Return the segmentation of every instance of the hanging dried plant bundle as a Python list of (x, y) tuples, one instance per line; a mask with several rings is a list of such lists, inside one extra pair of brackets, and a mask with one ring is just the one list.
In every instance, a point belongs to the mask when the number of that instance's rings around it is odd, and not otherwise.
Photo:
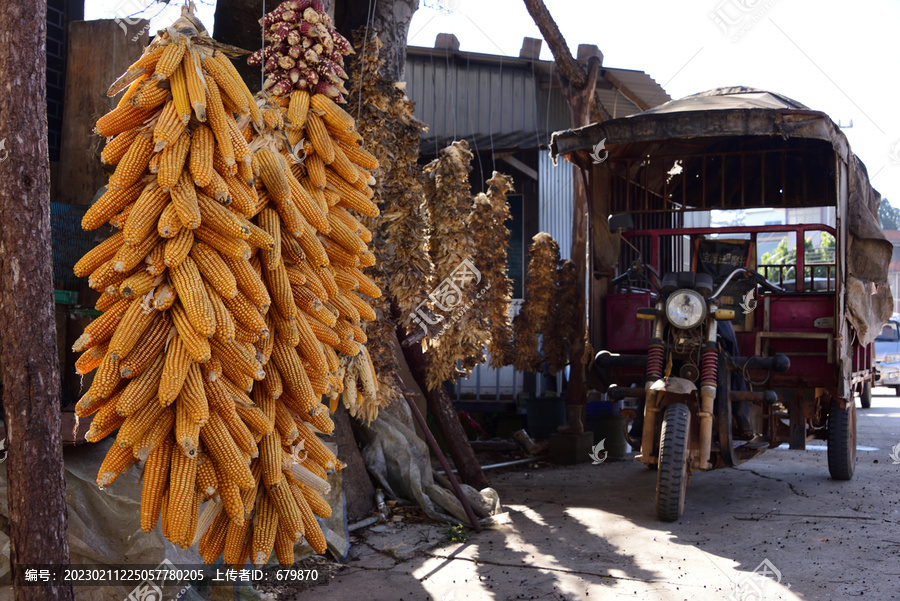
[(555, 374), (565, 367), (569, 360), (569, 353), (574, 333), (574, 323), (572, 309), (575, 305), (578, 291), (574, 261), (566, 260), (561, 263), (557, 272), (557, 289), (555, 297), (554, 308), (548, 321), (548, 326), (543, 333), (543, 353), (549, 374)]
[(425, 167), (424, 180), (427, 203), (433, 226), (430, 254), (436, 270), (435, 311), (440, 312), (444, 319), (440, 337), (431, 340), (429, 352), (429, 370), (426, 385), (433, 390), (446, 381), (456, 379), (461, 374), (457, 368), (457, 361), (464, 361), (466, 365), (475, 365), (483, 360), (483, 347), (475, 348), (473, 341), (467, 339), (466, 331), (471, 326), (469, 304), (476, 292), (477, 285), (471, 285), (471, 280), (459, 280), (458, 270), (467, 263), (480, 270), (472, 261), (476, 254), (476, 241), (465, 223), (473, 203), (468, 178), (473, 156), (465, 141), (456, 141), (439, 152), (439, 157)]
[[(482, 279), (478, 286), (481, 295), (473, 307), (473, 323), (470, 330), (470, 339), (488, 347), (491, 366), (497, 369), (512, 362), (512, 334), (509, 310), (512, 291), (512, 282), (507, 275), (508, 262), (507, 256), (510, 233), (505, 223), (511, 216), (506, 198), (507, 193), (513, 189), (511, 177), (494, 172), (492, 178), (487, 181), (489, 188), (487, 194), (481, 193), (477, 195), (467, 222), (472, 235), (478, 243), (474, 262), (480, 270)], [(464, 367), (470, 368), (464, 361)]]
[(542, 370), (542, 357), (538, 347), (538, 334), (547, 334), (551, 313), (555, 305), (557, 289), (557, 266), (560, 260), (558, 244), (548, 233), (542, 232), (534, 236), (529, 253), (530, 258), (525, 279), (525, 301), (519, 314), (513, 322), (514, 333), (515, 359), (514, 364), (517, 370), (535, 372)]

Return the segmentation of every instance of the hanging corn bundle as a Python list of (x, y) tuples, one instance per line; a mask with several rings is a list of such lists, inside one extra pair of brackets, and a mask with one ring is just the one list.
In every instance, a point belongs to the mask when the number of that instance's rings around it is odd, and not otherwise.
[(466, 338), (466, 330), (469, 325), (467, 312), (457, 309), (469, 300), (462, 288), (471, 279), (467, 276), (464, 280), (454, 281), (454, 276), (467, 261), (470, 265), (476, 253), (475, 241), (466, 225), (466, 218), (472, 206), (472, 199), (468, 177), (473, 156), (466, 141), (456, 141), (440, 151), (439, 156), (425, 167), (424, 174), (425, 195), (433, 229), (431, 236), (430, 255), (435, 266), (435, 278), (439, 283), (434, 307), (442, 311), (443, 323), (440, 337), (432, 340), (429, 355), (427, 386), (433, 390), (446, 381), (456, 379), (460, 374), (457, 368), (457, 361), (466, 360), (466, 365), (483, 361), (483, 347)]
[[(341, 391), (338, 354), (366, 356), (361, 321), (375, 316), (354, 288), (376, 297), (379, 291), (355, 266), (372, 257), (363, 240), (368, 236), (348, 209), (376, 213), (354, 159), (371, 168), (373, 159), (360, 152), (344, 153), (341, 183), (333, 176), (319, 189), (276, 138), (287, 113), (295, 130), (304, 126), (287, 98), (257, 101), (246, 88), (226, 55), (185, 9), (181, 19), (157, 36), (136, 63), (109, 90), (111, 96), (127, 88), (118, 107), (97, 121), (96, 133), (109, 139), (101, 159), (116, 167), (106, 192), (86, 213), (82, 227), (93, 230), (108, 221), (121, 230), (80, 259), (74, 270), (102, 294), (96, 305), (103, 314), (88, 326), (74, 349), (83, 353), (76, 366), (81, 375), (97, 369), (92, 385), (76, 407), (78, 417), (94, 416), (86, 439), (95, 443), (118, 429), (116, 441), (100, 468), (98, 485), (107, 486), (138, 460), (146, 459), (141, 504), (141, 527), (148, 532), (161, 519), (164, 536), (185, 548), (198, 541), (201, 554), (210, 564), (223, 554), (227, 564), (265, 563), (274, 549), (281, 564), (293, 564), (293, 545), (302, 537), (319, 553), (326, 545), (315, 516), (328, 517), (326, 470), (342, 467), (313, 431), (332, 432), (333, 424), (320, 395)], [(330, 124), (339, 123), (340, 135), (353, 141), (352, 122), (334, 105), (313, 98), (311, 111), (327, 135)], [(310, 152), (329, 135), (313, 137)]]
[(467, 223), (477, 244), (476, 264), (481, 271), (483, 280), (489, 284), (474, 308), (486, 324), (486, 332), (481, 336), (487, 342), (491, 366), (497, 369), (512, 363), (512, 331), (509, 313), (512, 290), (512, 282), (507, 274), (507, 255), (510, 236), (506, 223), (511, 217), (506, 195), (514, 189), (511, 177), (495, 172), (488, 181), (488, 193), (477, 195)]
[(557, 267), (560, 261), (558, 244), (549, 234), (542, 232), (534, 236), (529, 253), (530, 257), (525, 279), (525, 300), (520, 312), (513, 321), (515, 356), (515, 368), (520, 371), (542, 372), (543, 359), (538, 346), (538, 335), (547, 335), (554, 322), (551, 317), (557, 291)]
[(557, 271), (557, 285), (553, 300), (551, 315), (548, 321), (548, 326), (543, 334), (542, 347), (544, 358), (547, 364), (547, 373), (555, 374), (565, 367), (569, 360), (569, 352), (574, 332), (571, 316), (571, 310), (575, 305), (578, 291), (574, 261), (566, 260), (561, 262)]
[[(373, 232), (372, 248), (378, 263), (367, 272), (386, 294), (372, 303), (380, 319), (367, 324), (368, 345), (377, 376), (379, 408), (401, 395), (395, 377), (398, 367), (391, 342), (396, 339), (396, 325), (391, 317), (391, 301), (395, 302), (402, 321), (411, 327), (410, 316), (414, 316), (423, 295), (432, 289), (433, 269), (427, 247), (429, 222), (420, 181), (421, 167), (417, 163), (419, 138), (424, 125), (413, 116), (413, 106), (400, 86), (382, 79), (379, 70), (383, 61), (379, 58), (380, 40), (371, 32), (364, 48), (365, 30), (361, 29), (355, 35), (354, 44), (356, 53), (349, 65), (351, 92), (348, 98), (349, 107), (359, 111), (358, 126), (367, 147), (378, 159), (381, 166), (376, 174), (375, 199), (381, 208), (381, 216), (362, 220)], [(352, 394), (343, 396), (352, 414), (366, 414), (366, 407), (353, 404)]]

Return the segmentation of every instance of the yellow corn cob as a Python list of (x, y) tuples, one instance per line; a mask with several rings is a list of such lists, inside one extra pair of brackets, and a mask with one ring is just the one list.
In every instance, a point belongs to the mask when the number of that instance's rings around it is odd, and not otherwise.
[(146, 310), (141, 302), (132, 302), (118, 324), (109, 344), (109, 352), (112, 360), (117, 361), (126, 357), (155, 317), (153, 310)]
[(240, 178), (236, 175), (237, 170), (235, 167), (235, 174), (228, 174), (221, 176), (228, 189), (231, 202), (229, 206), (232, 211), (239, 215), (250, 215), (255, 209), (257, 201), (255, 190), (249, 186)]
[(169, 189), (177, 184), (182, 173), (189, 149), (191, 148), (191, 135), (186, 129), (173, 144), (163, 149), (160, 153), (160, 161), (157, 179), (158, 185), (164, 189)]
[(123, 392), (118, 398), (116, 411), (121, 415), (127, 417), (135, 413), (156, 397), (165, 359), (163, 353), (158, 353), (149, 366), (142, 374), (130, 380)]
[[(310, 177), (298, 177), (302, 186), (312, 198), (323, 214), (326, 214), (331, 205), (329, 205), (326, 195), (326, 190), (318, 188), (313, 182)], [(334, 194), (329, 189), (328, 192)]]
[(207, 87), (207, 121), (215, 136), (217, 146), (228, 165), (233, 165), (235, 162), (233, 145), (231, 139), (230, 132), (226, 120), (234, 118), (226, 114), (219, 88), (214, 79), (210, 76), (206, 76), (205, 80)]
[(180, 266), (188, 256), (194, 240), (194, 235), (191, 229), (181, 228), (174, 237), (166, 241), (164, 259), (166, 266), (172, 269)]
[(162, 150), (167, 146), (175, 143), (185, 130), (185, 124), (178, 114), (178, 110), (173, 100), (169, 100), (165, 104), (153, 131), (154, 145), (153, 149), (156, 153)]
[(234, 106), (239, 109), (237, 112), (245, 113), (249, 112), (248, 101), (248, 96), (244, 93), (243, 88), (246, 87), (241, 79), (235, 79), (222, 63), (211, 56), (202, 59), (202, 66), (212, 77), (220, 89)]
[(116, 272), (115, 267), (116, 262), (115, 257), (98, 267), (88, 278), (88, 286), (97, 291), (105, 291), (111, 287), (116, 286), (125, 279), (122, 273)]
[(180, 397), (192, 419), (202, 427), (207, 421), (209, 417), (209, 411), (208, 402), (205, 394), (203, 380), (202, 372), (199, 364), (192, 362), (183, 388)]
[(218, 560), (224, 549), (228, 525), (230, 521), (225, 511), (220, 511), (209, 528), (202, 537), (198, 545), (198, 551), (206, 564), (211, 564)]
[(292, 199), (299, 209), (307, 222), (317, 230), (323, 233), (328, 233), (330, 228), (328, 221), (322, 209), (305, 188), (300, 184), (289, 170), (285, 170), (285, 175), (288, 181), (292, 195)]
[(289, 526), (284, 525), (278, 520), (277, 524), (275, 542), (275, 554), (280, 565), (287, 567), (294, 565), (294, 545), (296, 541), (294, 538), (294, 533), (289, 532)]
[(272, 399), (277, 399), (283, 394), (283, 383), (280, 374), (274, 364), (275, 363), (265, 363), (266, 376), (263, 383), (267, 393)]
[(167, 437), (162, 443), (149, 453), (144, 467), (141, 500), (141, 529), (147, 533), (154, 529), (158, 520), (162, 503), (162, 498), (168, 482), (172, 451), (172, 437)]
[(252, 152), (248, 142), (243, 133), (238, 128), (237, 124), (234, 119), (226, 119), (226, 123), (229, 129), (231, 139), (234, 151), (236, 162), (245, 163), (245, 167), (250, 167), (252, 160)]
[(229, 188), (226, 182), (220, 174), (210, 166), (210, 184), (202, 187), (203, 193), (226, 206), (232, 202)]
[(143, 83), (130, 100), (130, 103), (137, 108), (145, 110), (155, 109), (165, 101), (169, 94), (169, 89), (158, 86), (158, 82), (151, 79), (147, 79)]
[(186, 349), (193, 360), (199, 363), (203, 363), (207, 361), (211, 358), (211, 351), (207, 337), (199, 333), (192, 325), (182, 304), (176, 302), (171, 307), (171, 313), (175, 327), (184, 344)]
[(187, 529), (190, 521), (190, 512), (193, 501), (196, 480), (197, 462), (196, 457), (190, 458), (174, 449), (171, 455), (169, 489), (167, 508), (167, 519), (169, 534), (169, 540), (179, 541)]
[[(265, 285), (248, 260), (238, 260), (225, 256), (224, 261), (235, 277), (239, 290), (245, 294), (247, 298), (263, 312), (267, 311), (271, 303), (271, 299)], [(252, 327), (247, 329), (255, 331)]]
[(331, 187), (340, 195), (341, 199), (339, 205), (356, 211), (369, 217), (376, 217), (379, 213), (378, 207), (362, 192), (346, 182), (331, 169), (326, 169), (327, 186)]
[(156, 277), (144, 270), (136, 273), (128, 277), (119, 285), (118, 292), (122, 298), (141, 298), (153, 289)]
[(170, 409), (166, 408), (161, 415), (145, 432), (140, 441), (132, 447), (133, 455), (139, 460), (145, 460), (151, 452), (161, 444), (171, 434), (175, 420), (174, 412)]
[(310, 103), (310, 98), (308, 92), (304, 91), (293, 91), (291, 94), (287, 114), (288, 119), (291, 125), (294, 129), (299, 130), (305, 125)]
[(243, 226), (250, 232), (247, 241), (252, 247), (264, 250), (273, 250), (275, 245), (275, 240), (268, 232), (247, 219), (239, 216), (238, 219)]
[(333, 207), (330, 211), (336, 217), (339, 219), (365, 243), (369, 243), (372, 239), (372, 232), (367, 228), (344, 208), (342, 207)]
[(334, 427), (334, 423), (328, 414), (328, 408), (318, 403), (317, 406), (307, 414), (300, 414), (301, 418), (319, 431), (325, 434), (332, 434)]
[(146, 267), (147, 272), (155, 276), (161, 275), (165, 271), (166, 267), (164, 263), (164, 246), (165, 240), (160, 239), (158, 243), (153, 247), (145, 259)]
[[(370, 321), (376, 320), (376, 315), (374, 311), (358, 294), (351, 292), (343, 292), (336, 297), (338, 299), (344, 298), (352, 305), (361, 320)], [(351, 319), (351, 322), (355, 323), (360, 320), (355, 319)], [(336, 298), (332, 298), (331, 301), (334, 302)]]
[(293, 496), (302, 516), (305, 531), (304, 535), (306, 543), (310, 545), (317, 553), (323, 554), (327, 547), (325, 538), (312, 510), (303, 494), (298, 490), (291, 487), (284, 488), (291, 488)]
[(160, 312), (163, 312), (172, 307), (176, 298), (176, 295), (174, 287), (167, 283), (163, 283), (156, 288), (153, 299), (151, 303), (154, 309)]
[(191, 139), (189, 166), (190, 171), (194, 181), (197, 186), (202, 187), (208, 186), (212, 180), (212, 166), (215, 142), (214, 134), (210, 128), (204, 125), (198, 125)]
[(186, 549), (192, 546), (196, 538), (199, 519), (199, 511), (201, 494), (195, 491), (192, 502), (189, 525), (184, 534), (180, 545), (182, 549)]
[(158, 391), (158, 397), (161, 404), (168, 406), (177, 398), (181, 391), (188, 374), (192, 360), (180, 336), (176, 334), (170, 340), (166, 354), (165, 362)]
[(204, 453), (200, 453), (198, 457), (197, 490), (203, 494), (205, 498), (212, 497), (215, 493), (218, 486), (218, 481), (215, 470), (214, 465), (209, 456)]
[(231, 313), (236, 323), (250, 331), (262, 335), (266, 335), (268, 331), (265, 320), (257, 307), (240, 290), (236, 296), (230, 299), (222, 298), (223, 302)]
[(223, 503), (223, 508), (228, 517), (237, 525), (242, 525), (245, 519), (243, 504), (239, 487), (224, 473), (221, 467), (210, 461), (216, 468), (216, 475), (219, 485), (217, 491)]
[(82, 229), (89, 231), (96, 229), (105, 223), (140, 196), (145, 186), (142, 182), (138, 182), (125, 190), (116, 190), (109, 186), (107, 190), (86, 212), (82, 219)]
[(295, 316), (285, 317), (278, 311), (274, 311), (267, 315), (271, 320), (274, 326), (275, 335), (294, 348), (300, 341), (299, 331), (297, 327)]
[(146, 432), (162, 415), (165, 409), (157, 403), (149, 402), (134, 413), (126, 417), (120, 428), (116, 438), (116, 442), (119, 446), (130, 447), (140, 441)]
[(237, 285), (234, 275), (230, 270), (225, 262), (216, 250), (204, 242), (197, 242), (193, 247), (190, 254), (206, 281), (210, 283), (220, 295), (226, 298), (233, 298), (237, 293)]
[(286, 234), (285, 238), (290, 237), (296, 238), (302, 235), (309, 227), (306, 223), (305, 219), (297, 206), (293, 202), (288, 205), (275, 203), (275, 207), (282, 220), (284, 230)]
[[(216, 147), (213, 153), (213, 166), (214, 170), (224, 177), (228, 175), (233, 175), (237, 173), (237, 165), (234, 163), (226, 163), (224, 156), (221, 151), (220, 147)], [(228, 120), (226, 118), (226, 125)], [(230, 129), (229, 134), (230, 136)]]
[(74, 352), (81, 352), (86, 349), (97, 346), (110, 340), (117, 326), (125, 312), (132, 302), (128, 299), (121, 299), (101, 315), (89, 323), (84, 329), (83, 333), (76, 341), (73, 346)]
[(118, 361), (113, 358), (108, 352), (98, 367), (95, 373), (93, 381), (87, 393), (91, 399), (102, 399), (110, 397), (121, 380), (119, 374)]
[(156, 65), (154, 73), (154, 79), (159, 80), (169, 79), (181, 63), (183, 57), (187, 46), (184, 38), (180, 38), (177, 42), (173, 42), (166, 45)]
[(161, 314), (156, 314), (147, 330), (126, 358), (120, 362), (120, 376), (127, 379), (139, 376), (148, 368), (156, 356), (162, 351), (171, 327), (171, 322), (167, 315)]
[(260, 443), (260, 462), (262, 466), (262, 479), (265, 486), (268, 489), (279, 486), (282, 482), (281, 455), (281, 440), (277, 429), (264, 436)]
[(191, 116), (191, 103), (188, 91), (184, 70), (180, 63), (172, 73), (169, 81), (172, 95), (179, 115), (186, 125), (189, 121)]
[(310, 104), (323, 119), (331, 126), (337, 129), (343, 128), (348, 131), (353, 131), (355, 128), (355, 121), (346, 111), (331, 100), (328, 96), (321, 94), (314, 94), (310, 100)]
[(198, 200), (194, 184), (188, 173), (182, 171), (181, 175), (176, 186), (171, 189), (171, 197), (183, 226), (189, 229), (195, 229), (201, 225), (201, 215), (199, 207)]
[(219, 252), (223, 259), (240, 260), (249, 260), (251, 256), (251, 251), (249, 246), (245, 241), (224, 236), (218, 232), (202, 225), (193, 231), (198, 238)]
[(373, 155), (357, 145), (338, 140), (337, 145), (344, 152), (348, 159), (356, 165), (364, 169), (371, 170), (376, 170), (379, 166), (377, 159)]
[(169, 193), (154, 182), (145, 188), (135, 203), (135, 209), (130, 212), (122, 231), (124, 235), (124, 241), (126, 245), (135, 246), (146, 240), (157, 224), (159, 218), (169, 201)]
[(106, 143), (101, 153), (101, 160), (104, 164), (111, 165), (117, 165), (121, 160), (129, 149), (139, 132), (137, 128), (121, 133)]
[(175, 426), (175, 439), (177, 451), (188, 457), (195, 457), (199, 449), (199, 439), (200, 425), (194, 421), (188, 407), (186, 400), (186, 396), (183, 392), (176, 401), (175, 406), (175, 413), (176, 417)]
[(201, 439), (207, 451), (216, 463), (217, 468), (221, 467), (224, 475), (233, 481), (241, 488), (251, 487), (256, 483), (243, 455), (219, 415), (215, 412), (211, 412), (207, 423), (200, 433)]
[(329, 372), (328, 366), (324, 352), (321, 346), (303, 312), (298, 311), (296, 315), (296, 321), (300, 338), (298, 349), (306, 360), (310, 362), (310, 369), (315, 373), (324, 374)]
[(292, 541), (296, 542), (305, 532), (303, 518), (302, 514), (288, 486), (280, 486), (266, 491), (278, 515), (279, 520), (279, 524), (283, 525)]
[(128, 216), (133, 208), (135, 203), (133, 202), (123, 208), (122, 211), (110, 218), (108, 223), (113, 227), (120, 230), (123, 228)]
[(291, 484), (293, 491), (298, 492), (304, 497), (315, 515), (321, 518), (326, 519), (330, 517), (332, 513), (332, 507), (318, 493), (308, 486), (296, 479), (292, 479)]
[(326, 267), (317, 267), (313, 268), (320, 282), (325, 289), (329, 298), (338, 294), (339, 292), (339, 288), (335, 280), (332, 272), (333, 268), (330, 266)]
[(322, 160), (325, 164), (331, 164), (334, 159), (334, 145), (322, 119), (313, 112), (309, 112), (305, 126), (307, 134), (315, 150), (316, 154), (320, 156)]
[(342, 290), (346, 290), (351, 291), (359, 289), (359, 281), (351, 274), (350, 270), (351, 268), (340, 266), (339, 265), (334, 267), (334, 278), (338, 286)]
[(95, 369), (100, 365), (108, 347), (107, 343), (84, 351), (75, 363), (75, 369), (77, 374), (84, 375)]
[(114, 270), (123, 274), (129, 275), (147, 256), (160, 239), (158, 235), (155, 231), (151, 231), (144, 239), (131, 245), (122, 245), (112, 260), (114, 263)]
[[(356, 167), (348, 158), (339, 145), (335, 144), (333, 148), (334, 152), (334, 158), (329, 167), (334, 170), (340, 177), (350, 184), (356, 184), (360, 179), (360, 174)], [(326, 180), (327, 182), (327, 173)]]
[(267, 148), (262, 148), (256, 154), (256, 159), (259, 165), (260, 171), (260, 176), (268, 192), (273, 200), (279, 204), (291, 204), (291, 189), (285, 176), (285, 166), (280, 156)]
[(257, 514), (256, 523), (252, 535), (252, 544), (251, 561), (254, 565), (261, 566), (267, 563), (275, 545), (276, 535), (278, 528), (278, 514), (267, 495), (261, 495), (257, 504)]
[(336, 128), (332, 126), (327, 122), (325, 122), (326, 128), (333, 141), (338, 142), (344, 142), (344, 143), (358, 146), (362, 144), (362, 138), (359, 133), (354, 130), (348, 130), (344, 128)]
[(121, 232), (117, 232), (86, 253), (74, 266), (73, 271), (77, 277), (84, 277), (90, 274), (104, 263), (111, 259), (124, 242), (124, 237)]
[(223, 421), (227, 429), (241, 452), (254, 456), (258, 455), (256, 440), (243, 420), (238, 416), (233, 399), (226, 390), (223, 383), (218, 380), (214, 382), (205, 381), (204, 384), (210, 409), (216, 411)]
[(185, 54), (182, 62), (188, 95), (196, 117), (200, 122), (206, 122), (206, 89), (202, 71), (199, 59), (192, 48), (188, 48)]
[(281, 130), (284, 126), (284, 120), (282, 114), (279, 110), (269, 108), (262, 111), (263, 118), (268, 127), (273, 130)]
[(375, 265), (376, 261), (374, 253), (367, 250), (360, 254), (360, 268), (369, 267)]
[(281, 375), (285, 386), (292, 397), (302, 406), (310, 407), (315, 404), (317, 400), (305, 370), (295, 350), (280, 340), (276, 338), (273, 347), (272, 358)]
[[(117, 107), (130, 104), (131, 100), (140, 88), (144, 81), (148, 80), (148, 75), (144, 74), (134, 76), (136, 77), (130, 84), (126, 83), (123, 85), (127, 86), (126, 92), (125, 92), (117, 103)], [(119, 91), (124, 88), (120, 87)]]
[(92, 421), (90, 429), (85, 436), (85, 440), (89, 442), (98, 442), (116, 430), (124, 421), (126, 417), (118, 415), (116, 411), (116, 397), (114, 396), (108, 399), (104, 399), (89, 404), (89, 409), (81, 411), (87, 415), (87, 411), (92, 411), (95, 407), (99, 407), (99, 411), (96, 412)]
[(348, 252), (352, 254), (359, 254), (366, 249), (365, 244), (342, 220), (335, 216), (334, 211), (328, 212), (328, 221), (331, 227), (331, 232), (328, 238), (339, 245)]
[(313, 233), (311, 229), (307, 229), (296, 239), (303, 251), (306, 258), (312, 266), (322, 266), (330, 264), (330, 260), (322, 241)]
[(114, 109), (99, 119), (96, 124), (93, 132), (102, 137), (108, 138), (140, 126), (146, 121), (153, 116), (154, 110), (145, 110), (137, 108), (129, 104), (125, 104)]
[(277, 212), (269, 207), (261, 211), (258, 217), (259, 226), (271, 237), (273, 244), (271, 248), (262, 248), (262, 260), (266, 269), (270, 270), (283, 263), (281, 256), (281, 249), (282, 245), (281, 236), (281, 222)]
[(277, 309), (283, 317), (290, 318), (296, 313), (297, 309), (292, 292), (292, 288), (285, 268), (283, 263), (279, 263), (275, 269), (265, 270), (265, 279), (271, 292), (271, 296)]
[(316, 318), (305, 312), (300, 312), (300, 317), (304, 318), (313, 332), (317, 340), (327, 345), (334, 347), (338, 345), (340, 341), (339, 335), (331, 328), (327, 326)]
[(221, 360), (224, 372), (229, 376), (235, 370), (237, 374), (249, 377), (257, 381), (262, 380), (265, 375), (261, 364), (251, 355), (243, 351), (241, 346), (235, 341), (226, 341), (219, 338), (213, 338), (210, 343), (213, 351), (217, 357)]
[(215, 318), (212, 306), (205, 289), (202, 284), (202, 277), (195, 263), (190, 257), (186, 257), (181, 264), (170, 269), (170, 277), (178, 295), (191, 323), (200, 334), (206, 337), (212, 336), (215, 330)]
[(250, 229), (238, 216), (211, 198), (202, 193), (197, 195), (198, 205), (204, 220), (204, 225), (224, 236), (234, 237), (243, 240), (248, 240), (250, 236)]
[(157, 222), (157, 232), (161, 237), (169, 239), (174, 238), (181, 231), (183, 226), (177, 212), (174, 202), (169, 202), (162, 211)]
[(110, 308), (122, 298), (118, 293), (119, 292), (107, 288), (98, 299), (95, 304), (95, 308), (97, 311), (104, 312)]
[(315, 277), (307, 278), (305, 271), (301, 268), (304, 264), (311, 271), (305, 260), (297, 264), (285, 262), (285, 266), (288, 273), (288, 278), (292, 286), (299, 286), (310, 285), (314, 290), (321, 287), (322, 295), (325, 295), (324, 289)]
[(309, 178), (313, 185), (319, 189), (324, 189), (326, 184), (326, 177), (325, 166), (320, 156), (316, 154), (314, 154), (307, 157), (304, 162), (306, 166)]
[(225, 543), (223, 553), (223, 563), (234, 568), (245, 565), (247, 558), (246, 548), (249, 535), (249, 523), (238, 526), (232, 521), (227, 528)]
[(216, 327), (215, 336), (225, 341), (230, 341), (235, 339), (236, 333), (236, 325), (230, 311), (226, 307), (221, 297), (211, 285), (206, 281), (203, 282), (213, 307), (216, 320)]
[(150, 174), (158, 174), (159, 169), (159, 165), (162, 153), (160, 152), (154, 152), (151, 156), (148, 165), (148, 170)]
[(122, 473), (133, 465), (134, 459), (129, 449), (123, 449), (117, 445), (113, 445), (109, 450), (101, 465), (98, 474), (97, 481), (99, 488), (104, 488), (108, 486)]

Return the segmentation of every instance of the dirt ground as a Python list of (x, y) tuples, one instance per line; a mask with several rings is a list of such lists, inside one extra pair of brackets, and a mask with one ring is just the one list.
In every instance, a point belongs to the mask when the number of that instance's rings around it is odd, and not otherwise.
[(545, 600), (549, 601), (605, 599), (702, 600), (740, 599), (750, 601), (843, 599), (853, 597), (876, 600), (900, 599), (900, 466), (889, 457), (894, 446), (900, 452), (900, 399), (887, 389), (876, 389), (872, 409), (858, 409), (858, 466), (852, 482), (837, 482), (829, 479), (824, 445), (804, 451), (772, 450), (738, 468), (693, 475), (682, 520), (668, 525), (657, 520), (654, 509), (656, 473), (630, 459), (567, 467), (544, 464), (488, 473), (513, 523), (498, 529), (469, 534), (466, 542), (449, 542), (446, 526), (429, 523), (388, 523), (371, 528), (354, 547), (354, 556), (328, 584), (294, 597), (322, 601), (378, 601)]

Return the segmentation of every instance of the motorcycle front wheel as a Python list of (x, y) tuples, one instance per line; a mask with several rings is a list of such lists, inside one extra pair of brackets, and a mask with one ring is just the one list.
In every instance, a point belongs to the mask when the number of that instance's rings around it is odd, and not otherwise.
[(687, 484), (689, 476), (688, 463), (688, 447), (691, 415), (688, 406), (680, 402), (667, 406), (662, 423), (657, 482), (656, 509), (659, 519), (666, 522), (676, 521), (683, 513)]

